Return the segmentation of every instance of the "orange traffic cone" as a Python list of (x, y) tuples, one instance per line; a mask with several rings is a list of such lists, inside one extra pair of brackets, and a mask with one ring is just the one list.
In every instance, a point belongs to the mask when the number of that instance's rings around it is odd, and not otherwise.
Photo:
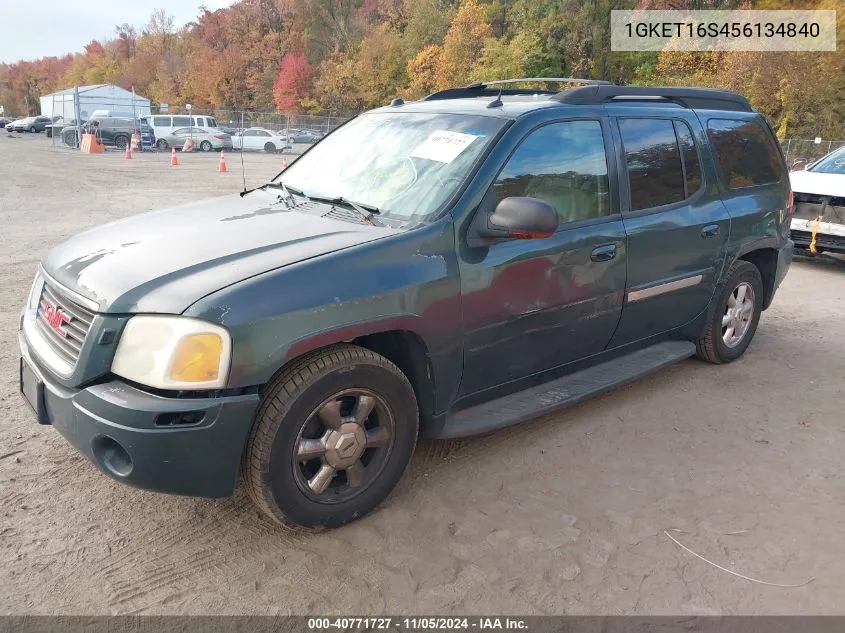
[(220, 160), (218, 166), (217, 171), (221, 173), (227, 173), (227, 166), (225, 160), (225, 156), (223, 151), (221, 151), (220, 156)]
[(170, 164), (171, 162), (171, 166), (178, 166), (179, 162), (176, 153), (176, 149), (172, 147), (171, 159)]
[(125, 159), (128, 159), (126, 160), (132, 159), (132, 155), (130, 143), (127, 143), (125, 150)]

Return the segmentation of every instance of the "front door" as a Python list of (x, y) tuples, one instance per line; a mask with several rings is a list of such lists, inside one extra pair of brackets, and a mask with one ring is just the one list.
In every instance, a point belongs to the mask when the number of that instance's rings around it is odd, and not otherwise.
[(622, 317), (611, 348), (665, 332), (688, 323), (707, 308), (726, 256), (726, 246), (731, 226), (729, 215), (719, 195), (709, 154), (704, 151), (703, 131), (695, 116), (671, 118), (662, 113), (661, 117), (621, 117), (616, 120), (622, 145), (620, 153), (623, 177), (623, 217), (628, 240), (628, 284)]
[(512, 196), (528, 196), (545, 200), (557, 209), (560, 222), (558, 231), (549, 238), (505, 241), (462, 251), (460, 259), (464, 328), (464, 367), (460, 395), (466, 396), (535, 374), (604, 350), (620, 318), (626, 277), (625, 233), (616, 199), (615, 184), (609, 174), (607, 157), (613, 151), (606, 142), (609, 136), (601, 120), (562, 120), (546, 124), (528, 133), (503, 167), (478, 212), (489, 212), (502, 199)]

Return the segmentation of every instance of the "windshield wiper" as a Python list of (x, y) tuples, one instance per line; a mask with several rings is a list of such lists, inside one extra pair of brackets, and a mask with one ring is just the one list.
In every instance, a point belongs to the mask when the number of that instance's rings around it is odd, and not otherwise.
[(341, 196), (336, 197), (322, 196), (308, 196), (310, 200), (321, 202), (325, 202), (334, 205), (343, 205), (353, 209), (374, 226), (383, 226), (383, 224), (375, 219), (374, 215), (379, 214), (380, 210), (376, 207), (372, 205), (359, 203), (347, 199)]
[(294, 207), (296, 202), (292, 194), (296, 194), (310, 200), (311, 198), (303, 192), (295, 187), (287, 186), (282, 180), (274, 182), (268, 183), (266, 187), (280, 188), (284, 193), (284, 200), (287, 208), (291, 208), (292, 204)]

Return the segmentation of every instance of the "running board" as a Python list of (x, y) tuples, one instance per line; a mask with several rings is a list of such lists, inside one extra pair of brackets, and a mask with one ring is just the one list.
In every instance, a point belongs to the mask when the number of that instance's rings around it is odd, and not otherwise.
[(653, 372), (692, 356), (695, 352), (695, 344), (687, 341), (668, 341), (651, 346), (514, 394), (459, 411), (449, 416), (437, 438), (458, 438), (491, 431), (541, 416), (628, 383)]

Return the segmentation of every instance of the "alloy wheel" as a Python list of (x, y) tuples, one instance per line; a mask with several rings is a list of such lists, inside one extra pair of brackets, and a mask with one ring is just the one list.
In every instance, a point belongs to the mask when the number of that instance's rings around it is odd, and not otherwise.
[(749, 329), (754, 316), (755, 304), (754, 288), (747, 282), (741, 282), (728, 297), (722, 319), (722, 338), (725, 345), (732, 348), (738, 346), (743, 340)]
[(395, 423), (389, 408), (381, 397), (367, 389), (347, 389), (330, 397), (313, 411), (298, 434), (293, 456), (293, 465), (296, 483), (306, 496), (321, 503), (340, 503), (359, 495), (375, 481), (383, 469), (393, 447), (395, 436)]

